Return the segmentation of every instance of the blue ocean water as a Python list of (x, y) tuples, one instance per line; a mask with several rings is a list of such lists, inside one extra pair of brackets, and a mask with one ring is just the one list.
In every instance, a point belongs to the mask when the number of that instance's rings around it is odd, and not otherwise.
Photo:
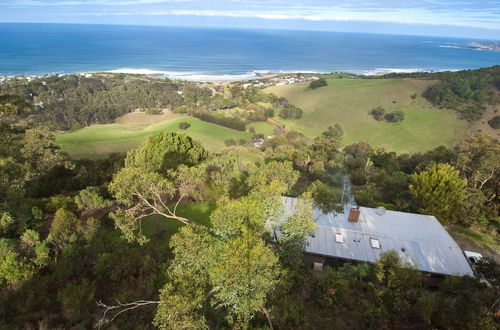
[(171, 77), (197, 80), (236, 79), (250, 78), (261, 72), (272, 72), (291, 71), (374, 73), (406, 71), (430, 71), (472, 69), (500, 64), (500, 51), (483, 51), (442, 47), (454, 42), (477, 41), (453, 38), (305, 31), (222, 29), (183, 28), (171, 27), (52, 24), (0, 24), (0, 75), (34, 75), (58, 73), (109, 71), (162, 73)]

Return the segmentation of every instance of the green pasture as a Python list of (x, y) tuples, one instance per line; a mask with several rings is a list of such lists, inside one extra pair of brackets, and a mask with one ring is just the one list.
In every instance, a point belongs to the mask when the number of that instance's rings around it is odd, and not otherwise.
[[(181, 133), (185, 133), (202, 142), (205, 147), (212, 151), (217, 151), (225, 147), (224, 140), (232, 138), (239, 142), (240, 139), (249, 140), (253, 134), (242, 132), (199, 120), (191, 117), (183, 117), (164, 121), (157, 124), (148, 126), (128, 124), (112, 124), (98, 125), (84, 128), (73, 132), (61, 134), (57, 136), (56, 140), (62, 147), (62, 149), (75, 159), (82, 158), (95, 158), (104, 157), (108, 154), (115, 152), (125, 152), (131, 149), (135, 148), (149, 136), (164, 131), (171, 131)], [(192, 126), (185, 130), (181, 130), (178, 124), (182, 122), (187, 122)]]
[[(290, 85), (269, 87), (263, 91), (286, 97), (291, 102), (304, 110), (304, 116), (299, 120), (283, 120), (276, 117), (278, 121), (293, 130), (301, 132), (307, 136), (312, 138), (319, 135), (329, 127), (338, 122), (344, 130), (345, 135), (342, 142), (346, 145), (360, 141), (366, 141), (376, 148), (381, 147), (398, 152), (411, 152), (428, 150), (441, 145), (450, 146), (467, 136), (468, 123), (458, 119), (454, 112), (436, 108), (419, 95), (433, 82), (413, 79), (327, 79), (328, 86), (312, 90), (308, 88), (309, 82), (298, 83)], [(369, 112), (380, 105), (387, 112), (399, 110), (405, 113), (404, 121), (397, 123), (380, 122), (373, 119)], [(412, 98), (415, 93), (416, 97)]]

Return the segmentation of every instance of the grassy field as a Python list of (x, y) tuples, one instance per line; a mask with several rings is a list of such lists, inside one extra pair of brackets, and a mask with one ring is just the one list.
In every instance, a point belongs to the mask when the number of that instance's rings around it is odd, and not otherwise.
[[(311, 138), (319, 135), (329, 127), (338, 122), (343, 128), (345, 135), (342, 142), (346, 145), (360, 141), (366, 141), (376, 148), (381, 147), (398, 152), (411, 152), (427, 150), (440, 145), (452, 145), (466, 136), (468, 129), (468, 124), (458, 119), (454, 112), (436, 108), (424, 99), (420, 95), (432, 82), (408, 79), (327, 79), (328, 86), (312, 90), (307, 88), (309, 82), (299, 83), (291, 85), (269, 87), (263, 91), (286, 97), (292, 103), (302, 108), (305, 112), (301, 120), (277, 120), (291, 129), (301, 132)], [(377, 106), (383, 107), (387, 113), (401, 109), (405, 114), (404, 121), (397, 123), (378, 122), (372, 118), (369, 112)], [(419, 96), (414, 99), (410, 96), (415, 93)]]
[[(164, 131), (180, 132), (185, 133), (202, 142), (205, 147), (213, 152), (224, 148), (224, 140), (232, 138), (236, 140), (244, 139), (248, 141), (251, 137), (250, 133), (242, 132), (198, 120), (199, 119), (188, 117), (167, 120), (157, 124), (148, 126), (134, 124), (132, 120), (128, 119), (126, 124), (110, 124), (93, 126), (81, 129), (77, 131), (58, 135), (56, 140), (62, 147), (62, 149), (75, 159), (84, 158), (95, 158), (104, 157), (108, 154), (114, 152), (125, 152), (136, 147), (149, 136)], [(180, 122), (187, 122), (191, 124), (190, 128), (186, 130), (182, 130), (178, 127)]]
[(251, 128), (252, 127), (255, 129), (256, 133), (260, 133), (265, 135), (263, 136), (268, 136), (273, 134), (275, 127), (274, 125), (268, 122), (253, 122), (247, 125), (247, 129)]

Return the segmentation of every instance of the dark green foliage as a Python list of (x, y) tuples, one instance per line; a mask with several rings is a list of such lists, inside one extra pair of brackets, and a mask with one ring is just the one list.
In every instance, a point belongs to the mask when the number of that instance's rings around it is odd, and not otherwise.
[(273, 108), (268, 108), (267, 110), (266, 108), (265, 115), (268, 118), (274, 117), (275, 115), (275, 109)]
[(394, 123), (397, 122), (404, 120), (404, 112), (400, 111), (396, 111), (394, 112), (388, 113), (384, 115), (384, 119), (388, 122)]
[(340, 124), (336, 124), (332, 127), (333, 126), (328, 127), (328, 130), (322, 133), (322, 135), (328, 137), (339, 140), (343, 137), (344, 133), (342, 128)]
[(246, 125), (244, 121), (236, 117), (230, 117), (220, 116), (214, 115), (207, 111), (198, 111), (193, 113), (193, 116), (203, 121), (210, 122), (222, 126), (230, 128), (241, 131), (246, 131)]
[(314, 89), (327, 86), (328, 84), (326, 80), (327, 79), (322, 78), (318, 78), (320, 79), (314, 80), (312, 81), (309, 86), (310, 89)]
[(125, 161), (126, 167), (135, 167), (142, 168), (150, 172), (156, 172), (165, 175), (167, 170), (175, 169), (181, 164), (189, 166), (197, 165), (208, 157), (208, 153), (199, 142), (184, 134), (179, 134), (172, 132), (163, 132), (158, 134), (151, 136), (138, 148), (129, 152)]
[[(495, 329), (495, 323), (492, 313), (488, 313), (489, 304), (495, 300), (495, 290), (471, 278), (449, 277), (435, 290), (424, 287), (421, 273), (400, 262), (396, 251), (389, 251), (376, 263), (371, 265), (365, 264), (347, 264), (334, 268), (327, 268), (323, 275), (313, 278), (312, 288), (314, 296), (311, 308), (316, 312), (310, 314), (316, 328), (334, 324), (335, 328), (351, 328), (376, 329), (380, 328), (399, 329), (408, 327), (450, 329), (460, 328), (475, 329)], [(332, 321), (331, 314), (335, 316)]]
[(279, 116), (284, 119), (299, 119), (301, 118), (303, 113), (302, 109), (290, 104), (288, 104), (280, 111)]
[(392, 113), (386, 113), (384, 108), (383, 110), (383, 108), (379, 106), (371, 111), (370, 113), (375, 120), (380, 121), (385, 120), (385, 121), (393, 123), (398, 122), (404, 120), (404, 112), (400, 111), (390, 112)]
[(179, 128), (183, 130), (187, 130), (191, 125), (187, 122), (182, 122), (180, 123), (179, 124)]
[[(132, 77), (128, 79), (118, 79), (112, 75), (96, 75), (88, 78), (78, 75), (52, 76), (35, 79), (26, 83), (18, 83), (14, 81), (0, 85), (0, 93), (16, 94), (30, 103), (40, 103), (34, 112), (37, 120), (45, 122), (59, 129), (68, 129), (97, 124), (107, 123), (119, 116), (130, 112), (136, 109), (159, 109), (172, 108), (184, 104), (183, 97), (176, 92), (182, 88), (180, 83), (175, 83), (169, 80), (149, 80)], [(185, 89), (186, 99), (201, 89), (195, 86)]]
[(500, 116), (495, 116), (495, 117), (488, 121), (488, 123), (491, 127), (495, 129), (499, 129), (500, 127)]
[(471, 70), (456, 72), (447, 72), (434, 74), (440, 81), (434, 85), (429, 87), (423, 94), (424, 97), (436, 106), (448, 108), (457, 110), (463, 119), (471, 121), (476, 121), (481, 118), (485, 110), (486, 103), (497, 103), (498, 101), (495, 90), (498, 90), (498, 83), (500, 75), (500, 67), (496, 66), (491, 68), (476, 70)]
[(231, 146), (235, 146), (236, 145), (236, 141), (235, 140), (231, 138), (232, 139), (228, 139), (224, 141), (224, 142), (227, 147)]
[(0, 118), (4, 117), (13, 116), (19, 115), (25, 113), (30, 112), (34, 109), (30, 102), (22, 98), (17, 95), (7, 94), (0, 94)]
[(375, 120), (380, 121), (384, 119), (385, 111), (382, 107), (378, 106), (378, 107), (372, 110), (371, 110), (370, 114), (372, 115)]

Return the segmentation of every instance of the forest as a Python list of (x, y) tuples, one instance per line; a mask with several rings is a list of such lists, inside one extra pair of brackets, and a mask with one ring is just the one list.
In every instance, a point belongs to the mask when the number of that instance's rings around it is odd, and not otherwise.
[[(434, 214), (446, 225), (468, 227), (498, 233), (498, 159), (500, 152), (498, 141), (486, 135), (477, 135), (450, 149), (442, 147), (422, 154), (400, 155), (373, 149), (364, 142), (339, 149), (342, 127), (332, 127), (310, 144), (300, 133), (292, 132), (266, 141), (264, 150), (246, 146), (228, 148), (217, 154), (206, 151), (200, 143), (183, 134), (165, 132), (152, 136), (137, 149), (101, 160), (70, 160), (54, 143), (54, 135), (44, 128), (23, 129), (3, 124), (0, 144), (1, 190), (0, 318), (2, 328), (83, 328), (98, 327), (182, 329), (191, 328), (257, 328), (296, 329), (328, 327), (450, 329), (497, 329), (496, 302), (500, 290), (498, 265), (486, 261), (476, 266), (479, 277), (448, 277), (436, 288), (425, 286), (421, 273), (389, 253), (374, 264), (340, 263), (317, 277), (301, 258), (306, 236), (316, 228), (312, 218), (312, 204), (326, 211), (335, 210), (339, 203), (341, 177), (350, 175), (359, 204)], [(282, 195), (301, 196), (304, 202), (281, 226), (282, 235), (278, 243), (266, 227), (282, 215)], [(445, 194), (435, 190), (436, 186), (445, 189)], [(434, 191), (434, 198), (428, 198), (430, 189)]]
[[(496, 247), (500, 228), (499, 208), (500, 146), (498, 139), (478, 132), (452, 147), (439, 147), (428, 151), (406, 154), (374, 148), (364, 141), (342, 146), (343, 128), (336, 123), (313, 139), (292, 130), (283, 130), (257, 148), (250, 144), (229, 147), (215, 153), (207, 150), (201, 143), (185, 134), (164, 131), (148, 137), (138, 148), (102, 159), (72, 159), (56, 144), (53, 128), (66, 129), (87, 125), (94, 120), (106, 121), (137, 108), (169, 107), (179, 112), (210, 111), (210, 116), (221, 116), (220, 111), (236, 114), (239, 106), (253, 104), (245, 115), (265, 119), (282, 112), (296, 119), (302, 111), (283, 98), (261, 93), (258, 89), (236, 86), (216, 92), (231, 94), (231, 102), (224, 101), (209, 88), (186, 82), (132, 80), (125, 82), (126, 77), (100, 78), (69, 77), (40, 78), (61, 89), (49, 92), (41, 81), (1, 87), (0, 160), (0, 329), (50, 329), (54, 328), (187, 329), (315, 329), (320, 328), (415, 329), (499, 329), (500, 269), (493, 259), (485, 258), (474, 266), (477, 277), (448, 276), (432, 287), (426, 284), (424, 275), (390, 251), (375, 263), (338, 262), (317, 275), (302, 258), (308, 237), (317, 228), (312, 216), (314, 206), (328, 212), (339, 211), (346, 176), (352, 184), (352, 192), (359, 205), (433, 215), (449, 230), (475, 233)], [(284, 212), (282, 196), (301, 197), (295, 213), (279, 224)], [(278, 226), (282, 234), (279, 239), (272, 234)]]

